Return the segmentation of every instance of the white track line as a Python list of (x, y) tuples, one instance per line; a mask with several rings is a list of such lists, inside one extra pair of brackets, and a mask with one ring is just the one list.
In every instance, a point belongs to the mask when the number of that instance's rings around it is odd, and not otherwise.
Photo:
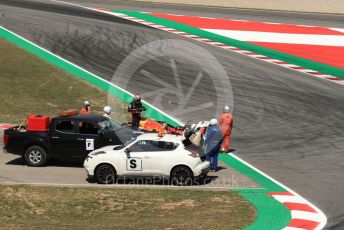
[(274, 195), (273, 197), (277, 200), (281, 202), (281, 203), (290, 202), (294, 203), (307, 204), (308, 202), (308, 201), (298, 196), (294, 196), (278, 195)]
[[(227, 190), (228, 192), (228, 187), (215, 187), (207, 186), (209, 187), (201, 186), (181, 186), (165, 185), (161, 185), (133, 184), (135, 183), (129, 184), (114, 184), (110, 185), (92, 184), (80, 184), (58, 183), (38, 183), (16, 182), (0, 182), (1, 185), (24, 185), (39, 186), (43, 186), (64, 187), (89, 187), (114, 188), (138, 188), (142, 189), (142, 188), (163, 189), (161, 188), (168, 189), (174, 189), (189, 190), (187, 189), (194, 190)], [(262, 190), (265, 188), (239, 188), (242, 189), (253, 189)]]
[(331, 46), (344, 47), (344, 35), (328, 35), (306, 34), (301, 34), (270, 32), (249, 31), (231, 30), (211, 29), (207, 29), (199, 28), (202, 30), (206, 31), (223, 36), (242, 41), (257, 42), (265, 42), (285, 44), (297, 44), (312, 45)]

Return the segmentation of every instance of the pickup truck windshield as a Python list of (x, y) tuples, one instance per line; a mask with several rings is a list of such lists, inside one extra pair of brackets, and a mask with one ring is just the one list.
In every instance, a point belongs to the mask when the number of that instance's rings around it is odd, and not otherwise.
[(104, 129), (107, 130), (116, 130), (120, 128), (121, 126), (115, 122), (109, 119), (107, 119), (105, 120), (97, 123)]

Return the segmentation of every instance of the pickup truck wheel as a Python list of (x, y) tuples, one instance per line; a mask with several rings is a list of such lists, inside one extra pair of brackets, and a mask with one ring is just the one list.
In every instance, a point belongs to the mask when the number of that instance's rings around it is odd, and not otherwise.
[(47, 156), (46, 152), (42, 147), (38, 146), (30, 146), (26, 151), (24, 157), (25, 157), (25, 161), (29, 166), (38, 167), (43, 166), (46, 164), (47, 160)]
[(171, 182), (173, 185), (182, 186), (187, 186), (192, 185), (193, 181), (193, 174), (191, 170), (186, 166), (178, 166), (174, 168), (171, 173)]
[(117, 175), (116, 171), (111, 165), (107, 164), (103, 164), (103, 165), (98, 166), (95, 172), (95, 179), (97, 183), (102, 184), (114, 184), (116, 181)]

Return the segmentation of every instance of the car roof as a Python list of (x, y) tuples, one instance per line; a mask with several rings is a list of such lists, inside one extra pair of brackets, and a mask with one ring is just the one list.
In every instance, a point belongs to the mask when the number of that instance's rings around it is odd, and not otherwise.
[(95, 114), (77, 114), (79, 115), (69, 116), (59, 116), (55, 118), (61, 119), (64, 118), (69, 119), (73, 120), (71, 119), (89, 120), (95, 121), (98, 122), (106, 120), (107, 118), (101, 115)]
[(151, 140), (160, 141), (173, 142), (177, 142), (177, 143), (181, 142), (181, 136), (172, 134), (166, 134), (162, 137), (160, 137), (159, 138), (158, 133), (146, 133), (137, 137), (137, 140)]

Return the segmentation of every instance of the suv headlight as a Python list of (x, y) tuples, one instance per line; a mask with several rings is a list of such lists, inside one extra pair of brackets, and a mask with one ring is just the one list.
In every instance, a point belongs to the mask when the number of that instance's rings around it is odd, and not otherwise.
[(107, 152), (103, 151), (96, 151), (98, 152), (93, 152), (88, 155), (91, 156), (95, 156), (100, 154), (104, 154)]

